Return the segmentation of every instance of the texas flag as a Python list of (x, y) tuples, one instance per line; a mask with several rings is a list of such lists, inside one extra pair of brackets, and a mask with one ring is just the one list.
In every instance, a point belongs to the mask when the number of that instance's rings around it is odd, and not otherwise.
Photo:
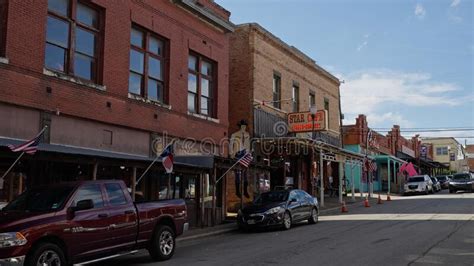
[(174, 161), (173, 156), (173, 143), (171, 143), (167, 145), (160, 155), (161, 160), (162, 158), (162, 163), (167, 173), (172, 173), (173, 169), (173, 165)]

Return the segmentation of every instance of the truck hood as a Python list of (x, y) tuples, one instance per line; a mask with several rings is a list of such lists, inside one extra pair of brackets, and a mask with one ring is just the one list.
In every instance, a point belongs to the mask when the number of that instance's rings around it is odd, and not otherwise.
[(14, 211), (0, 211), (0, 231), (6, 232), (12, 230), (18, 231), (26, 228), (41, 224), (41, 220), (49, 218), (54, 216), (54, 212), (45, 213)]

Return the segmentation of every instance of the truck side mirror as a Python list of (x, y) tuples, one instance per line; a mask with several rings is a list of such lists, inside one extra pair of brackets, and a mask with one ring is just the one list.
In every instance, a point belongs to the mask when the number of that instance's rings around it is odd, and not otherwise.
[(77, 201), (76, 206), (70, 207), (67, 210), (67, 219), (71, 220), (72, 219), (74, 218), (74, 215), (76, 211), (86, 210), (94, 208), (94, 205), (93, 200), (89, 199), (87, 199), (85, 200)]

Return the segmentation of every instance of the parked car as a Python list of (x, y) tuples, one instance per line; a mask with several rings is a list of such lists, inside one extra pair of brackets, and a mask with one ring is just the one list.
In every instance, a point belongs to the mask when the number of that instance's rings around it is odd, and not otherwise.
[(313, 224), (318, 222), (319, 206), (317, 199), (313, 197), (304, 191), (296, 189), (291, 189), (287, 190), (282, 190), (266, 192), (259, 195), (251, 205), (247, 206), (238, 212), (238, 224), (240, 229), (260, 228), (271, 227), (282, 227), (287, 230), (290, 229), (293, 224), (306, 220), (310, 223)]
[(455, 193), (458, 191), (467, 191), (474, 192), (474, 174), (470, 173), (460, 173), (458, 174), (454, 174), (452, 178), (449, 183), (449, 192), (451, 193)]
[(152, 202), (134, 203), (123, 181), (107, 180), (100, 181), (87, 181), (34, 188), (25, 192), (2, 209), (0, 213), (0, 265), (62, 265), (79, 264), (106, 259), (136, 252), (139, 249), (147, 249), (153, 260), (157, 261), (171, 259), (175, 250), (175, 237), (181, 235), (187, 228), (187, 212), (185, 202), (181, 200), (171, 200)]
[(436, 177), (440, 183), (442, 189), (448, 189), (449, 187), (449, 183), (450, 179), (449, 176), (445, 175), (441, 175), (443, 176), (436, 176)]
[(433, 183), (428, 175), (420, 175), (416, 176), (413, 176), (408, 178), (407, 182), (404, 186), (404, 195), (419, 193), (427, 194), (430, 193), (434, 193)]
[(441, 185), (439, 181), (436, 177), (431, 177), (431, 181), (433, 182), (433, 188), (435, 192), (437, 192), (441, 191)]

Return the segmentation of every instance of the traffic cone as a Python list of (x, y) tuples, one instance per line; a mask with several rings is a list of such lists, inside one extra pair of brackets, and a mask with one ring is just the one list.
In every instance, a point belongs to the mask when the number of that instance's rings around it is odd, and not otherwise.
[(364, 202), (364, 206), (366, 207), (370, 207), (370, 204), (368, 198), (367, 196)]
[(379, 193), (378, 198), (377, 204), (382, 204), (383, 203), (381, 197)]
[(387, 193), (387, 200), (385, 201), (391, 201), (390, 195), (391, 194)]
[(346, 205), (345, 201), (342, 202), (341, 212), (343, 213), (348, 212), (348, 209)]

